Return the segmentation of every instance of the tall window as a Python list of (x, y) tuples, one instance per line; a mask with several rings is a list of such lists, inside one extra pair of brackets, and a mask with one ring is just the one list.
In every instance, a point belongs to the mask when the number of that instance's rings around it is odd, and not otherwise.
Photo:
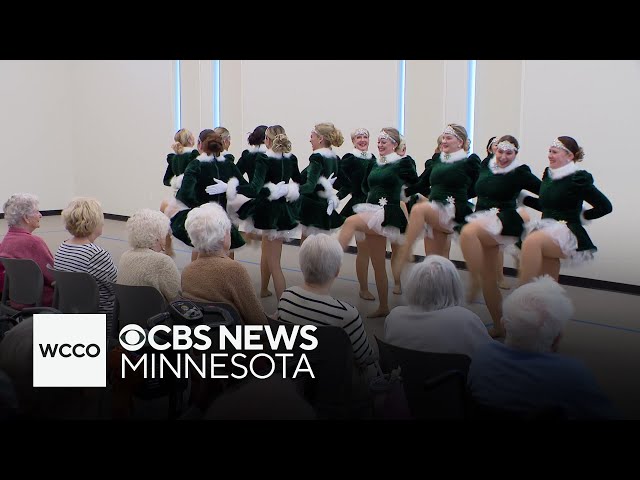
[(175, 113), (174, 122), (174, 130), (176, 131), (180, 130), (181, 126), (181, 90), (180, 75), (180, 61), (176, 60), (174, 64), (174, 72), (175, 76), (174, 87), (174, 107)]
[(467, 120), (467, 130), (470, 143), (470, 152), (473, 152), (474, 124), (475, 102), (476, 67), (476, 60), (468, 60), (468, 92), (467, 99), (468, 97)]
[(399, 94), (398, 103), (398, 129), (400, 134), (404, 135), (405, 111), (405, 84), (406, 64), (406, 60), (399, 60), (399, 69), (398, 96)]
[(213, 122), (214, 128), (220, 126), (221, 126), (220, 111), (220, 60), (213, 60)]

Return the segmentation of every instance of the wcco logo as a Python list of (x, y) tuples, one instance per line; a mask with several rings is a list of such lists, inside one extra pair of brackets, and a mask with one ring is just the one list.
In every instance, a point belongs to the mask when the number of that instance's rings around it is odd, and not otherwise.
[(106, 314), (35, 314), (33, 320), (33, 387), (106, 387)]

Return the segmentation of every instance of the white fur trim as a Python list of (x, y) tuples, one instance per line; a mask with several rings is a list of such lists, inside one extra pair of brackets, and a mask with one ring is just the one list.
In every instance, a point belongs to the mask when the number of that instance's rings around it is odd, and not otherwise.
[(577, 266), (586, 262), (594, 259), (594, 250), (577, 251), (578, 244), (577, 239), (568, 227), (566, 223), (549, 218), (533, 220), (525, 224), (525, 237), (535, 230), (544, 230), (560, 248), (565, 257), (561, 259), (561, 265), (566, 266)]
[(261, 152), (263, 153), (267, 151), (267, 148), (265, 144), (262, 144), (258, 145), (248, 145), (250, 146), (246, 149), (251, 153)]
[(270, 195), (268, 196), (268, 200), (271, 201), (277, 200), (274, 196), (275, 193), (277, 189), (277, 187), (273, 182), (269, 182), (264, 184), (264, 187), (268, 188), (269, 192), (270, 190)]
[(453, 163), (467, 158), (467, 154), (464, 149), (461, 149), (451, 154), (450, 154), (448, 159), (445, 159), (446, 154), (443, 152), (440, 153), (440, 161), (444, 163)]
[(282, 159), (284, 155), (284, 158), (290, 158), (292, 154), (290, 152), (288, 153), (283, 154), (281, 153), (277, 153), (270, 149), (265, 149), (265, 153), (269, 158)]
[(184, 175), (185, 174), (180, 174), (182, 175), (175, 176), (171, 178), (170, 182), (170, 186), (176, 191), (180, 189)]
[(218, 162), (224, 162), (226, 161), (226, 157), (225, 152), (224, 152), (219, 155), (221, 156), (215, 157), (215, 159)]
[(334, 190), (332, 185), (326, 177), (322, 176), (320, 176), (318, 180), (318, 184), (322, 185), (322, 186), (324, 190), (322, 191), (318, 191), (318, 195), (320, 198), (324, 198), (326, 199), (333, 195), (333, 190)]
[(402, 159), (404, 157), (400, 157), (397, 153), (393, 152), (389, 154), (380, 158), (376, 159), (376, 163), (380, 166), (382, 166), (388, 164), (394, 163)]
[(211, 155), (207, 155), (207, 154), (203, 152), (195, 159), (199, 160), (201, 162), (212, 162), (215, 158), (215, 156)]
[(181, 150), (180, 154), (190, 153), (191, 152), (197, 149), (195, 148), (197, 147), (183, 147)]
[(292, 202), (297, 201), (300, 195), (299, 190), (299, 184), (290, 180), (288, 184), (287, 185), (289, 190), (287, 196), (286, 194), (286, 198), (287, 202)]
[(380, 235), (387, 238), (393, 243), (404, 244), (405, 240), (405, 236), (400, 231), (397, 227), (391, 226), (382, 226), (385, 211), (383, 206), (367, 203), (353, 205), (353, 211), (359, 215), (366, 223), (369, 229), (373, 230)]
[(580, 169), (578, 167), (575, 162), (571, 161), (568, 164), (562, 167), (555, 169), (548, 167), (549, 175), (552, 180), (556, 180), (561, 179), (567, 176), (571, 175)]
[(521, 190), (517, 197), (516, 202), (517, 207), (519, 207), (526, 206), (523, 201), (528, 197), (533, 196), (526, 190)]
[(401, 188), (400, 193), (400, 200), (406, 202), (407, 202), (411, 199), (408, 197), (407, 198), (406, 191), (407, 185), (403, 185)]
[(237, 188), (239, 184), (239, 180), (235, 177), (233, 177), (228, 180), (227, 184), (227, 188), (226, 195), (229, 200), (234, 200), (237, 194)]
[(337, 157), (336, 153), (330, 148), (321, 148), (316, 150), (315, 151), (314, 149), (313, 154), (319, 154), (327, 158), (330, 158)]
[(521, 165), (517, 156), (514, 159), (507, 167), (502, 168), (499, 166), (495, 156), (489, 161), (489, 168), (491, 169), (492, 173), (497, 175), (500, 174), (505, 174), (515, 169)]
[[(363, 152), (355, 147), (352, 151), (352, 153), (355, 157), (360, 158), (372, 159), (372, 155), (369, 151)], [(362, 154), (364, 153), (365, 155), (363, 156)]]

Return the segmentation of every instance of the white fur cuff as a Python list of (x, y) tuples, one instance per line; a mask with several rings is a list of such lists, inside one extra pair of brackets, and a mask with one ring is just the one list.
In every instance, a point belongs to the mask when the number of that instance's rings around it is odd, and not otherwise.
[(524, 203), (524, 199), (530, 196), (526, 190), (521, 190), (516, 200), (516, 205), (517, 207), (521, 207), (525, 206)]
[(270, 182), (269, 182), (264, 185), (270, 191), (270, 195), (268, 196), (268, 200), (271, 201), (277, 200), (279, 197), (276, 196), (277, 192), (277, 187), (274, 183)]
[(227, 189), (226, 193), (227, 199), (232, 200), (234, 200), (237, 194), (237, 188), (239, 184), (239, 180), (235, 177), (232, 177), (227, 183)]
[(321, 176), (318, 181), (318, 183), (322, 186), (324, 190), (322, 191), (318, 191), (318, 196), (322, 198), (327, 199), (333, 195), (333, 186), (329, 180), (325, 177)]
[(291, 181), (287, 184), (288, 190), (286, 197), (287, 202), (292, 202), (297, 201), (300, 195), (299, 190), (299, 184), (290, 180)]
[(407, 186), (405, 185), (403, 185), (400, 192), (400, 200), (404, 202), (408, 202), (410, 199), (406, 194), (406, 190)]
[(184, 174), (182, 174), (177, 176), (173, 176), (170, 181), (170, 186), (177, 191), (178, 190), (180, 189)]

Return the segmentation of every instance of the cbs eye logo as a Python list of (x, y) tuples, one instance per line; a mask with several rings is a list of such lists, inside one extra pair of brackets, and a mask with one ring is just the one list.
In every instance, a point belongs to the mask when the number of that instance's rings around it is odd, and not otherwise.
[(131, 324), (122, 328), (120, 332), (119, 339), (121, 346), (128, 351), (137, 351), (146, 343), (146, 332), (142, 327), (136, 324)]

